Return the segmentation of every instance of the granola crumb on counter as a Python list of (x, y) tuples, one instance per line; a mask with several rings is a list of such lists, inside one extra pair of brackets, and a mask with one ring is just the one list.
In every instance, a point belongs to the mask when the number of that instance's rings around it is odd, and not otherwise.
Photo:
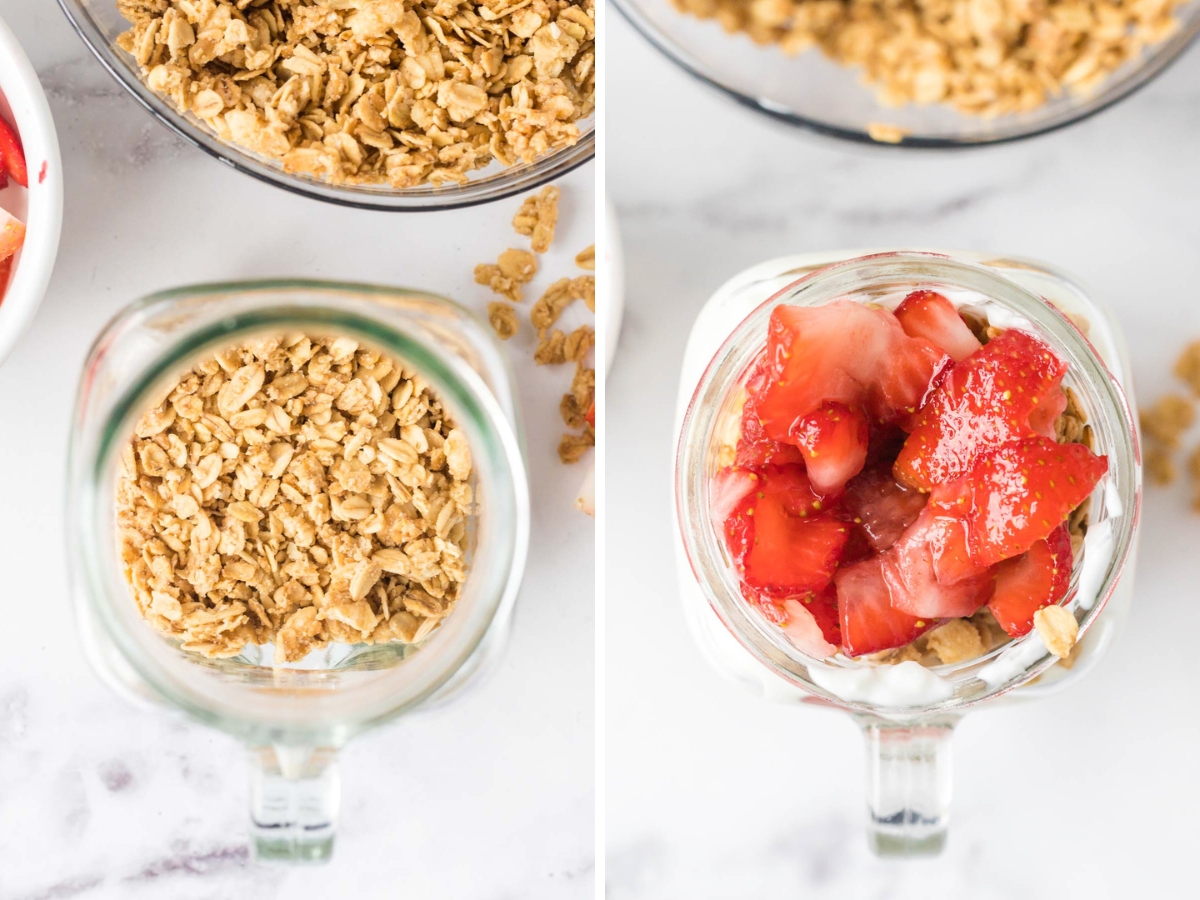
[(1195, 421), (1195, 406), (1188, 398), (1175, 394), (1166, 394), (1150, 407), (1141, 409), (1139, 417), (1141, 426), (1148, 437), (1158, 441), (1170, 449), (1178, 448), (1181, 436)]
[(220, 139), (280, 163), (285, 170), (340, 184), (386, 184), (396, 189), (467, 182), (469, 173), (495, 161), (504, 166), (526, 163), (579, 141), (579, 121), (593, 114), (595, 86), (595, 13), (593, 0), (520, 3), (489, 2), (464, 8), (441, 0), (363, 0), (311, 3), (286, 0), (116, 0), (117, 11), (132, 24), (116, 44), (133, 56), (149, 88), (211, 127)]
[(549, 250), (553, 240), (558, 218), (558, 203), (561, 193), (556, 186), (551, 185), (542, 189), (542, 191), (525, 199), (512, 221), (513, 228), (518, 234), (531, 237), (532, 250), (543, 255)]
[(1200, 341), (1190, 343), (1184, 348), (1173, 369), (1174, 374), (1182, 381), (1189, 385), (1195, 394), (1200, 396)]
[(452, 611), (466, 576), (467, 523), (474, 510), (469, 447), (419, 373), (351, 339), (293, 335), (257, 338), (200, 363), (177, 383), (163, 402), (145, 414), (124, 454), (116, 498), (119, 549), (133, 597), (149, 624), (181, 642), (184, 650), (212, 658), (234, 657), (248, 645), (275, 644), (276, 663), (294, 662), (331, 642), (354, 644), (421, 641)]
[(594, 430), (590, 425), (586, 425), (582, 433), (578, 434), (568, 433), (563, 435), (558, 448), (560, 459), (564, 464), (573, 464), (578, 462), (589, 448), (595, 446), (595, 439)]
[(1148, 445), (1144, 454), (1144, 470), (1147, 478), (1154, 484), (1161, 486), (1165, 486), (1174, 482), (1177, 476), (1176, 466), (1168, 450), (1163, 446), (1156, 444)]
[(474, 271), (475, 282), (488, 287), (495, 293), (505, 297), (513, 303), (519, 303), (524, 299), (521, 286), (531, 281), (538, 271), (537, 257), (528, 251), (516, 249), (508, 249), (501, 253), (496, 264), (478, 264)]
[(575, 260), (577, 266), (582, 269), (590, 271), (595, 271), (595, 246), (594, 243), (576, 255)]
[(1067, 658), (1075, 644), (1078, 633), (1078, 624), (1073, 614), (1062, 606), (1051, 605), (1038, 610), (1033, 617), (1035, 628), (1045, 644), (1049, 652), (1061, 660)]
[(516, 335), (519, 329), (519, 319), (513, 306), (501, 301), (492, 301), (487, 304), (488, 319), (498, 337), (506, 341)]

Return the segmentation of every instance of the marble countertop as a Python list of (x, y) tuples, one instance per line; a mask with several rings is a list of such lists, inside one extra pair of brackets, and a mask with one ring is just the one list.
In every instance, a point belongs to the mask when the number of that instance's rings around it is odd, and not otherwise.
[[(1200, 337), (1200, 223), (1194, 199), (1200, 195), (1200, 49), (1193, 49), (1153, 85), (1116, 108), (1058, 134), (993, 149), (935, 154), (853, 147), (794, 132), (726, 102), (680, 72), (614, 15), (608, 18), (607, 183), (621, 221), (627, 274), (625, 327), (607, 391), (608, 560), (606, 591), (606, 815), (608, 900), (759, 897), (1022, 900), (1186, 895), (1191, 892), (1200, 775), (1194, 761), (1200, 726), (1193, 713), (1200, 676), (1193, 663), (1200, 624), (1200, 517), (1191, 512), (1188, 488), (1148, 490), (1134, 610), (1110, 655), (1089, 679), (1046, 701), (971, 714), (955, 735), (955, 797), (949, 846), (939, 859), (905, 863), (875, 860), (865, 848), (864, 744), (849, 716), (759, 701), (708, 669), (689, 639), (679, 602), (672, 556), (669, 483), (678, 370), (689, 328), (704, 301), (722, 281), (752, 264), (787, 253), (860, 247), (941, 247), (1037, 257), (1077, 275), (1115, 313), (1129, 341), (1138, 390), (1149, 398), (1168, 388), (1170, 363), (1185, 342)], [(652, 135), (652, 146), (619, 135)]]
[[(235, 172), (178, 140), (127, 97), (81, 44), (52, 0), (0, 0), (0, 13), (22, 40), (47, 90), (59, 132), (66, 178), (65, 220), (57, 270), (37, 320), (0, 372), (0, 470), (7, 474), (0, 506), (0, 544), (7, 650), (0, 658), (0, 896), (3, 900), (396, 897), (471, 900), (590, 898), (594, 893), (594, 523), (571, 507), (584, 471), (557, 462), (558, 400), (571, 381), (568, 371), (534, 368), (529, 328), (512, 346), (534, 479), (532, 552), (510, 648), (493, 678), (452, 705), (403, 720), (353, 741), (342, 758), (342, 824), (334, 860), (327, 868), (294, 870), (253, 864), (247, 859), (248, 771), (245, 755), (235, 740), (167, 713), (131, 708), (100, 684), (81, 656), (70, 614), (64, 565), (62, 514), (67, 437), (76, 382), (88, 346), (105, 321), (126, 303), (155, 290), (194, 282), (285, 275), (339, 278), (423, 287), (483, 308), (488, 292), (472, 283), (472, 268), (518, 240), (508, 225), (518, 199), (469, 210), (407, 216), (337, 208), (287, 194)], [(558, 242), (533, 289), (573, 270), (572, 255), (594, 240), (593, 168), (591, 164), (565, 178)]]

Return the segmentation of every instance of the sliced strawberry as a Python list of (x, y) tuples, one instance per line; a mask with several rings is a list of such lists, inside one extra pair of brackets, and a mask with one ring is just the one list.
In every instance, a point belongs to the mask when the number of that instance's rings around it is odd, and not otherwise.
[(836, 590), (841, 620), (842, 645), (847, 655), (854, 656), (878, 652), (906, 645), (937, 623), (933, 620), (910, 616), (893, 608), (887, 584), (884, 579), (881, 559), (877, 557), (839, 570), (835, 579)]
[(867, 469), (847, 483), (842, 506), (848, 516), (862, 529), (874, 550), (883, 551), (892, 545), (916, 519), (926, 504), (926, 495), (896, 482), (891, 473), (890, 466)]
[(815, 513), (821, 504), (811, 491), (804, 473), (796, 467), (770, 467), (761, 475), (761, 487), (744, 498), (725, 522), (726, 541), (746, 584), (777, 597), (795, 596), (822, 590), (829, 584), (848, 536), (846, 524), (826, 513)]
[(940, 293), (928, 290), (919, 290), (908, 294), (895, 311), (895, 315), (906, 334), (924, 339), (943, 350), (956, 362), (960, 362), (976, 351), (982, 346), (950, 301)]
[(6, 173), (23, 187), (28, 187), (28, 173), (26, 161), (21, 142), (16, 132), (4, 119), (0, 117), (0, 160)]
[(0, 259), (4, 259), (12, 256), (22, 248), (25, 237), (26, 231), (25, 225), (6, 211), (0, 208)]
[(763, 593), (743, 583), (741, 589), (743, 596), (752, 606), (757, 607), (770, 622), (776, 625), (783, 625), (788, 619), (783, 607), (783, 600)]
[(1057, 382), (1049, 388), (1029, 417), (1029, 423), (1033, 432), (1051, 439), (1056, 438), (1056, 423), (1058, 419), (1066, 409), (1068, 401), (1065, 393)]
[(839, 566), (847, 566), (876, 556), (876, 550), (872, 545), (869, 537), (861, 524), (847, 522), (848, 538), (839, 560)]
[(923, 340), (905, 335), (893, 313), (844, 300), (817, 307), (779, 306), (771, 313), (765, 370), (766, 384), (757, 406), (767, 438), (785, 442), (794, 423), (818, 408), (823, 402), (837, 402), (853, 408), (864, 408), (874, 419), (890, 420), (921, 405), (933, 380), (950, 360), (938, 349)]
[(1038, 540), (1024, 554), (1000, 563), (996, 568), (995, 591), (987, 605), (999, 624), (1012, 637), (1024, 636), (1033, 628), (1033, 613), (1046, 606), (1056, 604), (1065, 596), (1069, 588), (1073, 559), (1070, 537), (1065, 525), (1059, 525), (1046, 540)]
[(589, 407), (589, 409), (584, 419), (594, 428), (595, 426), (595, 406), (594, 402)]
[(937, 619), (970, 616), (986, 601), (992, 574), (985, 568), (975, 567), (962, 578), (963, 572), (954, 572), (959, 577), (953, 582), (945, 582), (938, 578), (938, 558), (958, 527), (961, 535), (961, 523), (956, 519), (938, 515), (935, 507), (927, 506), (915, 522), (893, 546), (881, 556), (883, 576), (889, 588), (892, 606), (898, 611), (911, 615)]
[(1025, 552), (1038, 540), (1045, 538), (1089, 495), (1108, 468), (1107, 457), (1098, 457), (1082, 444), (1058, 444), (1044, 437), (1037, 436), (1010, 443), (981, 455), (971, 474), (973, 497), (968, 523), (971, 557), (980, 565), (989, 566)]
[(736, 448), (735, 463), (744, 466), (784, 465), (803, 462), (804, 458), (798, 447), (789, 443), (773, 440), (767, 437), (759, 414), (758, 403), (766, 385), (767, 377), (764, 368), (765, 364), (761, 361), (750, 370), (745, 383), (747, 398), (743, 407), (739, 439)]
[(848, 481), (862, 470), (867, 455), (869, 435), (868, 423), (862, 414), (839, 403), (826, 403), (793, 424), (789, 437), (803, 455), (808, 476), (815, 490), (824, 495), (839, 493)]
[(787, 598), (782, 603), (784, 616), (783, 629), (795, 645), (810, 655), (822, 658), (833, 655), (841, 644), (841, 630), (836, 591), (832, 584), (820, 593), (811, 593), (799, 598)]
[(1010, 328), (950, 370), (915, 419), (914, 426), (893, 468), (898, 480), (924, 491), (966, 475), (981, 452), (1034, 433), (1029, 418), (1060, 382), (1067, 367), (1048, 346), (1025, 332)]
[(712, 521), (716, 523), (724, 523), (739, 505), (744, 497), (760, 485), (759, 475), (754, 471), (747, 468), (734, 466), (720, 470), (714, 478), (710, 489), (711, 493), (710, 502)]

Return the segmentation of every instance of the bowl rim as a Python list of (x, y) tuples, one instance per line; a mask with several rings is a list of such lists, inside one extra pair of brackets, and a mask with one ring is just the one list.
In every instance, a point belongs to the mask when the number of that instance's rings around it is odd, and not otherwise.
[(293, 194), (339, 206), (375, 211), (404, 213), (444, 211), (492, 203), (532, 191), (575, 170), (595, 158), (595, 123), (576, 143), (539, 158), (529, 165), (526, 176), (505, 180), (504, 175), (518, 170), (516, 166), (498, 174), (497, 180), (475, 194), (463, 193), (482, 182), (430, 187), (430, 191), (444, 191), (433, 202), (410, 205), (403, 203), (406, 191), (378, 192), (379, 199), (374, 199), (370, 193), (353, 194), (343, 186), (294, 176), (234, 145), (226, 143), (189, 120), (148, 89), (129, 67), (120, 63), (117, 55), (92, 21), (83, 22), (76, 12), (85, 12), (75, 0), (58, 0), (58, 5), (73, 29), (110, 76), (156, 120), (189, 144), (240, 173)]
[(63, 214), (63, 170), (56, 128), (44, 89), (33, 66), (15, 34), (4, 20), (0, 17), (0, 54), (9, 60), (8, 70), (14, 74), (11, 83), (0, 84), (9, 105), (28, 162), (30, 171), (25, 225), (27, 229), (24, 244), (19, 251), (7, 290), (0, 305), (0, 365), (8, 357), (32, 322), (49, 286), (59, 247)]
[(656, 50), (689, 75), (727, 99), (778, 122), (822, 136), (874, 148), (961, 150), (1002, 145), (1057, 132), (1105, 111), (1124, 100), (1155, 80), (1184, 54), (1200, 37), (1200, 13), (1177, 35), (1174, 45), (1172, 36), (1156, 46), (1169, 52), (1155, 52), (1152, 45), (1143, 66), (1127, 77), (1102, 102), (1037, 126), (1010, 134), (978, 139), (961, 139), (906, 134), (898, 141), (878, 141), (865, 131), (843, 127), (788, 111), (741, 92), (706, 74), (690, 53), (666, 35), (638, 9), (635, 0), (612, 0), (612, 5), (629, 25)]

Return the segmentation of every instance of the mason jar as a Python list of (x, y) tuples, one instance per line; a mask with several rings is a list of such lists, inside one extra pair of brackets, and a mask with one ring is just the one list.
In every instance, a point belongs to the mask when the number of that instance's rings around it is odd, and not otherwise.
[[(881, 855), (911, 855), (940, 852), (946, 837), (951, 789), (949, 744), (955, 723), (972, 707), (1005, 699), (1035, 697), (1082, 677), (1101, 659), (1130, 607), (1141, 492), (1141, 460), (1134, 416), (1130, 368), (1118, 324), (1069, 277), (1041, 263), (965, 254), (895, 252), (866, 255), (830, 253), (775, 259), (742, 272), (718, 289), (699, 314), (685, 352), (677, 417), (674, 479), (678, 574), (686, 616), (696, 643), (714, 668), (764, 698), (839, 707), (856, 717), (868, 741), (869, 840)], [(917, 287), (931, 289), (985, 312), (991, 326), (1020, 328), (1041, 337), (1069, 366), (1063, 385), (1072, 389), (1093, 433), (1095, 453), (1108, 456), (1108, 471), (1091, 496), (1087, 533), (1074, 565), (1065, 605), (1079, 623), (1078, 645), (1067, 664), (1050, 654), (1036, 630), (969, 661), (926, 668), (915, 662), (889, 666), (841, 654), (822, 660), (805, 655), (743, 598), (736, 570), (713, 515), (713, 479), (721, 467), (719, 451), (738, 430), (745, 377), (765, 347), (770, 314), (779, 305), (815, 306), (841, 299), (892, 306)]]
[[(446, 298), (407, 289), (308, 281), (264, 281), (187, 287), (156, 294), (131, 304), (107, 325), (91, 349), (79, 385), (70, 441), (68, 504), (69, 557), (75, 614), (88, 657), (107, 683), (125, 695), (181, 710), (192, 718), (240, 738), (250, 750), (252, 778), (251, 842), (256, 858), (323, 862), (332, 853), (339, 801), (336, 753), (353, 736), (405, 713), (451, 697), (481, 677), (506, 644), (529, 542), (530, 506), (522, 440), (511, 373), (486, 323)], [(116, 487), (122, 454), (144, 412), (158, 405), (184, 374), (218, 352), (258, 336), (293, 332), (351, 338), (421, 375), (467, 439), (472, 455), (471, 483), (476, 503), (467, 528), (467, 576), (452, 613), (419, 643), (331, 644), (296, 663), (275, 664), (260, 647), (250, 645), (232, 659), (208, 659), (189, 652), (144, 621), (123, 574), (116, 529)]]

